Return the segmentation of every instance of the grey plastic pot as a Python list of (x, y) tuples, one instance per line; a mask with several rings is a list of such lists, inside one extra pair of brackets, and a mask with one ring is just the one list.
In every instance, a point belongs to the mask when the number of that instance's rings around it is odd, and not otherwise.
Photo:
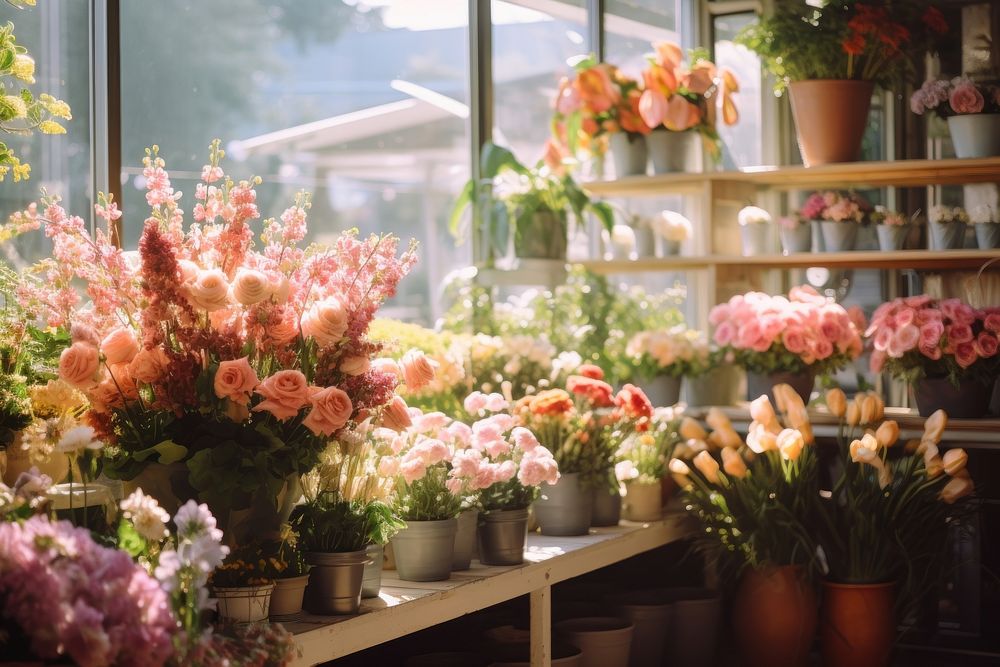
[(554, 631), (568, 643), (580, 649), (583, 654), (582, 667), (627, 667), (634, 628), (632, 622), (626, 619), (614, 617), (586, 617), (566, 620), (555, 624)]
[(528, 509), (498, 510), (479, 513), (477, 536), (480, 562), (485, 565), (517, 565), (522, 563), (527, 531)]
[(823, 240), (824, 252), (836, 252), (853, 251), (856, 245), (858, 233), (860, 225), (854, 221), (842, 222), (823, 220), (820, 224)]
[(697, 166), (698, 135), (693, 132), (674, 132), (663, 129), (658, 129), (645, 136), (653, 173), (658, 174), (694, 171), (698, 171)]
[(543, 535), (558, 536), (571, 536), (586, 535), (591, 524), (592, 506), (591, 489), (584, 487), (579, 473), (564, 473), (555, 485), (542, 484), (540, 498), (533, 503), (534, 514)]
[(609, 142), (614, 165), (616, 178), (646, 174), (648, 155), (647, 144), (644, 135), (621, 132), (617, 132), (610, 135)]
[(764, 223), (759, 223), (755, 224), (740, 225), (740, 231), (743, 256), (755, 256), (769, 254), (772, 250), (771, 225)]
[(670, 601), (665, 598), (661, 590), (642, 590), (616, 593), (606, 598), (616, 616), (629, 620), (634, 626), (630, 650), (629, 667), (659, 667), (664, 664), (664, 655), (673, 615), (673, 607)]
[(975, 231), (977, 242), (979, 249), (995, 249), (1000, 248), (1000, 223), (996, 222), (980, 223), (975, 224)]
[(624, 519), (629, 521), (644, 522), (657, 521), (662, 518), (662, 508), (661, 485), (659, 481), (649, 482), (643, 482), (636, 480), (625, 481), (626, 492), (622, 504), (622, 514)]
[(476, 545), (477, 522), (478, 510), (473, 509), (464, 511), (458, 516), (454, 547), (452, 566), (452, 571), (459, 571), (469, 569)]
[(784, 254), (789, 254), (805, 252), (810, 252), (812, 249), (812, 226), (808, 224), (801, 224), (793, 228), (780, 227), (779, 234)]
[(960, 158), (980, 158), (1000, 155), (1000, 114), (966, 114), (948, 117), (947, 121), (956, 155)]
[(408, 581), (437, 581), (449, 579), (453, 560), (457, 522), (456, 518), (434, 521), (408, 521), (406, 527), (392, 538), (393, 549), (397, 573), (400, 579)]
[(672, 601), (673, 611), (671, 633), (667, 645), (667, 663), (673, 667), (709, 667), (715, 664), (715, 657), (720, 625), (722, 620), (722, 604), (718, 592), (702, 588), (679, 588), (665, 590), (665, 598)]
[(742, 368), (729, 364), (723, 364), (714, 368), (707, 373), (697, 377), (689, 377), (684, 380), (688, 391), (688, 403), (693, 406), (722, 406), (735, 405), (741, 398), (741, 390), (744, 380), (744, 372)]
[(332, 553), (306, 552), (305, 559), (311, 565), (309, 580), (305, 593), (304, 606), (309, 612), (325, 615), (338, 615), (357, 614), (360, 604), (364, 566), (370, 561), (365, 550), (353, 552)]
[(886, 252), (902, 250), (911, 229), (911, 225), (889, 225), (881, 224), (876, 226), (876, 233), (880, 250)]
[(815, 380), (815, 372), (797, 373), (781, 372), (762, 374), (747, 372), (747, 400), (751, 401), (763, 395), (767, 395), (772, 404), (776, 403), (773, 394), (773, 387), (778, 384), (789, 384), (799, 395), (804, 403), (808, 404)]
[(931, 249), (938, 250), (946, 250), (961, 249), (964, 245), (966, 230), (966, 224), (962, 222), (955, 222), (941, 223), (932, 221), (927, 224), (930, 230)]
[(380, 592), (383, 567), (385, 559), (385, 551), (383, 545), (371, 544), (365, 549), (370, 562), (365, 565), (363, 577), (362, 592), (362, 598), (374, 598), (379, 596)]
[(665, 375), (659, 375), (649, 380), (635, 382), (636, 385), (641, 386), (654, 407), (666, 407), (675, 405), (679, 401), (681, 389), (682, 378)]
[(592, 499), (593, 504), (591, 522), (592, 527), (602, 527), (617, 526), (621, 518), (622, 510), (622, 497), (616, 488), (607, 488), (603, 485), (593, 490)]

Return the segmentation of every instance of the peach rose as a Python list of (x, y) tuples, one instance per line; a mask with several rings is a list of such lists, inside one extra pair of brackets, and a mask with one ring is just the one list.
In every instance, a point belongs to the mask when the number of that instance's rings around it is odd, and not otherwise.
[(267, 299), (272, 295), (274, 286), (261, 271), (250, 269), (239, 269), (230, 287), (232, 300), (246, 306), (254, 305)]
[(312, 408), (302, 423), (316, 435), (330, 436), (345, 425), (353, 413), (353, 405), (349, 396), (343, 391), (336, 387), (328, 387), (314, 392), (311, 397)]
[(409, 413), (407, 405), (401, 397), (395, 396), (391, 402), (383, 408), (381, 416), (381, 422), (382, 426), (399, 432), (403, 431), (412, 425), (412, 420)]
[(100, 348), (108, 364), (130, 363), (139, 351), (139, 345), (133, 332), (129, 329), (120, 327), (113, 330), (102, 340)]
[(339, 370), (345, 374), (354, 376), (361, 375), (367, 372), (371, 365), (369, 358), (365, 356), (358, 355), (346, 357), (340, 362)]
[(374, 371), (382, 374), (391, 375), (398, 379), (402, 379), (402, 371), (398, 363), (394, 360), (390, 358), (377, 358), (371, 363), (371, 367)]
[(189, 302), (197, 309), (212, 312), (227, 307), (229, 303), (229, 285), (225, 273), (219, 269), (201, 270), (194, 279), (187, 284), (187, 294)]
[(178, 262), (182, 282), (187, 282), (195, 280), (201, 270), (197, 263), (190, 260), (182, 259), (178, 260)]
[(424, 387), (434, 379), (435, 373), (434, 365), (426, 356), (423, 352), (414, 349), (409, 351), (403, 358), (401, 364), (404, 381), (408, 389), (415, 391)]
[(79, 389), (89, 389), (98, 383), (100, 368), (100, 362), (98, 349), (90, 344), (82, 342), (76, 342), (61, 352), (58, 370), (60, 378), (72, 386)]
[(263, 396), (265, 400), (254, 406), (253, 411), (257, 412), (266, 411), (270, 413), (279, 420), (284, 421), (297, 415), (301, 409), (310, 403), (310, 390), (305, 377), (302, 373), (296, 370), (283, 370), (275, 373), (266, 379), (257, 386), (255, 393)]
[(152, 383), (158, 381), (163, 375), (170, 361), (162, 347), (139, 350), (129, 365), (129, 371), (134, 380), (143, 383)]
[(92, 409), (98, 413), (107, 413), (112, 409), (124, 407), (124, 398), (115, 383), (110, 379), (106, 379), (86, 392), (89, 401)]
[(349, 314), (344, 304), (335, 297), (330, 297), (322, 301), (314, 304), (302, 319), (302, 332), (306, 336), (315, 338), (320, 346), (326, 346), (339, 341), (347, 330)]
[(289, 308), (282, 313), (276, 311), (272, 312), (271, 317), (277, 319), (268, 323), (265, 329), (265, 336), (270, 343), (277, 346), (286, 345), (292, 342), (299, 334), (299, 327), (296, 317)]
[(246, 356), (235, 360), (229, 360), (221, 362), (216, 372), (214, 380), (214, 391), (218, 398), (227, 398), (234, 402), (246, 406), (249, 402), (251, 393), (259, 382), (256, 372), (250, 365)]
[(88, 325), (79, 323), (75, 323), (71, 325), (70, 333), (71, 337), (71, 342), (75, 343), (78, 342), (86, 343), (95, 347), (100, 347), (100, 338), (94, 328)]
[(109, 382), (118, 389), (119, 392), (125, 400), (132, 401), (138, 399), (139, 395), (138, 389), (132, 376), (129, 369), (129, 364), (125, 363), (120, 363), (109, 366), (110, 375)]

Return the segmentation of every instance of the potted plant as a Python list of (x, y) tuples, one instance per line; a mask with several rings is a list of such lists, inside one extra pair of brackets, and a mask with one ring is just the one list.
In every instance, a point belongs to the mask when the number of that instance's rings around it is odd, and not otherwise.
[(843, 193), (832, 191), (811, 194), (796, 214), (803, 220), (819, 226), (824, 250), (828, 252), (854, 251), (860, 226), (865, 220), (867, 215), (872, 209), (870, 204), (862, 197), (854, 193)]
[(700, 137), (711, 156), (716, 159), (720, 156), (719, 137), (716, 128), (717, 107), (721, 105), (722, 120), (728, 125), (734, 125), (739, 118), (732, 95), (740, 90), (735, 76), (727, 70), (719, 71), (703, 49), (692, 50), (686, 63), (681, 49), (676, 43), (660, 42), (654, 44), (654, 52), (646, 56), (650, 66), (643, 72), (644, 88), (639, 101), (639, 114), (646, 125), (652, 129), (647, 138), (654, 174), (693, 170), (691, 162), (696, 156), (695, 138)]
[(881, 205), (877, 205), (869, 217), (870, 221), (876, 225), (877, 236), (880, 249), (885, 252), (897, 251), (903, 249), (906, 240), (913, 226), (913, 220), (917, 214), (908, 217), (901, 213), (892, 211)]
[(931, 110), (947, 121), (956, 155), (960, 158), (979, 158), (1000, 155), (1000, 87), (977, 83), (966, 77), (957, 77), (950, 80), (942, 79), (928, 80), (910, 97), (911, 110), (920, 116)]
[(765, 210), (756, 206), (746, 206), (738, 212), (737, 220), (740, 231), (742, 246), (742, 255), (749, 256), (768, 254), (771, 250), (771, 225), (772, 219), (770, 214)]
[(795, 253), (808, 252), (812, 251), (812, 240), (813, 234), (811, 221), (803, 220), (798, 214), (789, 216), (783, 216), (778, 219), (779, 234), (783, 250), (783, 254), (788, 255)]
[(735, 41), (760, 55), (765, 68), (775, 77), (775, 92), (780, 95), (788, 88), (803, 162), (808, 166), (857, 160), (875, 86), (894, 91), (912, 77), (913, 67), (949, 28), (941, 13), (933, 4), (923, 1), (896, 3), (879, 1), (863, 3), (846, 0), (836, 0), (825, 3), (775, 2), (773, 12), (745, 28)]
[(674, 447), (679, 441), (677, 420), (672, 410), (656, 410), (647, 430), (637, 431), (628, 427), (615, 429), (615, 441), (619, 443), (615, 456), (616, 463), (614, 468), (616, 480), (623, 485), (622, 516), (626, 520), (644, 522), (661, 520), (663, 504), (662, 481), (666, 476), (667, 463), (671, 457)]
[(687, 401), (689, 405), (706, 407), (735, 405), (741, 399), (740, 388), (744, 381), (742, 369), (734, 364), (735, 356), (731, 350), (710, 344), (704, 332), (699, 332), (698, 337), (693, 340), (694, 353), (686, 365), (685, 381), (688, 391)]
[(817, 293), (810, 285), (790, 289), (788, 297), (755, 292), (734, 296), (726, 303), (715, 306), (710, 312), (709, 321), (715, 328), (713, 339), (716, 344), (732, 353), (736, 362), (748, 371), (748, 398), (771, 394), (770, 388), (779, 383), (786, 383), (794, 387), (804, 401), (808, 401), (816, 375), (834, 371), (848, 364), (862, 353), (863, 316), (856, 308), (849, 312), (841, 306)]
[(874, 313), (865, 335), (870, 339), (873, 349), (870, 360), (870, 369), (876, 373), (887, 371), (895, 378), (904, 380), (913, 387), (919, 412), (925, 417), (942, 408), (953, 417), (978, 418), (987, 413), (994, 380), (1000, 372), (1000, 358), (997, 353), (1000, 336), (1000, 312), (995, 308), (975, 309), (958, 299), (937, 300), (925, 295), (894, 299), (881, 305)]
[(664, 330), (638, 332), (629, 339), (625, 347), (626, 359), (631, 371), (630, 376), (633, 382), (643, 387), (646, 395), (655, 407), (674, 406), (680, 399), (682, 379), (688, 375), (699, 351), (697, 343), (702, 335), (696, 330), (688, 329), (683, 323)]
[(466, 412), (479, 420), (473, 423), (466, 448), (455, 455), (452, 460), (457, 468), (466, 468), (465, 474), (474, 477), (480, 511), (478, 518), (478, 541), (479, 561), (485, 565), (516, 565), (522, 563), (527, 529), (528, 509), (537, 498), (542, 483), (556, 484), (560, 474), (552, 453), (539, 443), (531, 431), (521, 426), (515, 426), (515, 419), (508, 413), (509, 404), (502, 395), (473, 392), (463, 401)]
[[(510, 227), (513, 233), (515, 256), (527, 259), (565, 259), (568, 240), (569, 212), (573, 213), (578, 223), (583, 223), (587, 212), (593, 213), (610, 233), (613, 226), (613, 211), (605, 202), (592, 202), (560, 162), (559, 150), (550, 139), (549, 159), (539, 161), (533, 168), (525, 167), (508, 149), (491, 144), (484, 145), (481, 163), (482, 184), (469, 180), (456, 200), (450, 219), (450, 227), (456, 238), (461, 238), (460, 221), (465, 209), (483, 200), (487, 200), (490, 222), (484, 228), (478, 214), (473, 212), (473, 233), (484, 233), (491, 238), (496, 238), (499, 229)], [(492, 247), (486, 259), (491, 263), (503, 253)], [(505, 240), (500, 246), (506, 251)]]
[(274, 586), (274, 576), (276, 571), (283, 568), (284, 564), (271, 557), (266, 557), (260, 544), (246, 544), (231, 552), (224, 562), (216, 568), (210, 581), (213, 593), (218, 600), (218, 611), (221, 618), (229, 621), (246, 623), (263, 621), (268, 618), (271, 597)]
[(264, 562), (273, 566), (274, 588), (271, 595), (269, 616), (273, 618), (294, 616), (302, 611), (305, 589), (309, 578), (308, 573), (309, 567), (298, 544), (298, 535), (288, 523), (282, 525), (279, 541), (264, 544)]
[(984, 204), (973, 208), (970, 214), (970, 221), (974, 226), (978, 247), (983, 250), (1000, 248), (1000, 219), (994, 206)]
[(970, 219), (968, 214), (963, 207), (950, 207), (942, 205), (935, 205), (930, 208), (929, 219), (930, 236), (932, 249), (941, 250), (951, 250), (964, 248), (965, 243), (966, 229)]
[(693, 233), (693, 226), (689, 219), (676, 211), (664, 210), (652, 220), (653, 229), (664, 239), (664, 255), (669, 256), (675, 256), (680, 254), (682, 243), (690, 239)]

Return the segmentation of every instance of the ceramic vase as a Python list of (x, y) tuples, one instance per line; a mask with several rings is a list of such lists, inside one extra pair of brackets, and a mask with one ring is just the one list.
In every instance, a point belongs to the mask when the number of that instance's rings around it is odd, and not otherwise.
[(872, 81), (827, 79), (798, 81), (792, 82), (789, 86), (791, 106), (796, 129), (798, 143), (804, 164), (810, 166), (857, 160), (860, 154), (861, 142), (866, 128), (874, 85)]
[(239, 623), (248, 623), (264, 621), (268, 618), (271, 594), (274, 588), (274, 583), (260, 586), (246, 587), (213, 587), (213, 594), (217, 601), (217, 610), (220, 618)]
[(451, 573), (457, 528), (457, 518), (431, 521), (408, 521), (407, 526), (396, 534), (392, 539), (393, 550), (397, 573), (400, 579), (408, 581), (439, 581), (448, 579)]
[(616, 178), (646, 174), (648, 155), (647, 144), (644, 136), (638, 133), (616, 132), (610, 135), (609, 142), (614, 165)]
[(622, 498), (615, 483), (613, 487), (609, 485), (595, 488), (592, 495), (593, 503), (591, 526), (596, 527), (618, 526), (622, 513)]
[(310, 552), (305, 553), (306, 562), (311, 566), (303, 604), (305, 609), (311, 613), (325, 615), (343, 615), (356, 614), (360, 606), (362, 584), (365, 565), (370, 561), (365, 549), (357, 551), (336, 553)]
[(750, 567), (744, 572), (733, 603), (733, 622), (737, 643), (744, 662), (748, 667), (803, 667), (808, 664), (809, 651), (816, 634), (818, 610), (815, 592), (806, 579), (803, 569), (799, 565), (756, 569)]
[(667, 407), (675, 405), (680, 399), (682, 378), (668, 375), (658, 375), (651, 379), (643, 381), (637, 380), (633, 383), (641, 387), (654, 407)]
[(592, 508), (592, 490), (584, 486), (580, 473), (564, 473), (554, 486), (544, 482), (541, 487), (541, 495), (533, 504), (534, 514), (543, 535), (560, 536), (571, 536), (586, 535), (591, 524)]
[(993, 389), (972, 378), (962, 379), (957, 387), (950, 382), (947, 377), (925, 377), (918, 380), (914, 388), (915, 399), (920, 416), (927, 417), (942, 408), (950, 418), (978, 419), (987, 415)]
[(947, 121), (956, 155), (960, 158), (982, 158), (1000, 155), (1000, 114), (966, 114), (947, 117)]
[(745, 374), (742, 368), (729, 364), (720, 364), (701, 376), (685, 378), (685, 384), (688, 389), (688, 403), (693, 406), (726, 406), (736, 404), (741, 398), (741, 390)]
[(821, 614), (821, 649), (825, 667), (884, 667), (888, 666), (896, 628), (893, 610), (895, 598), (893, 583), (866, 584), (845, 584), (823, 582), (824, 593)]
[(363, 571), (362, 586), (362, 598), (366, 599), (378, 597), (380, 593), (382, 574), (385, 562), (385, 549), (383, 545), (375, 544), (371, 544), (366, 547), (366, 553), (369, 562), (365, 566)]

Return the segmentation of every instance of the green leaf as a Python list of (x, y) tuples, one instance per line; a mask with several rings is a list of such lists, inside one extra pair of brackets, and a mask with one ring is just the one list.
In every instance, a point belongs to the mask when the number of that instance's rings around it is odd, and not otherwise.
[(132, 453), (132, 458), (138, 461), (144, 461), (156, 453), (158, 462), (166, 465), (180, 461), (186, 456), (188, 451), (186, 447), (177, 444), (171, 440), (165, 440), (151, 447), (141, 450)]
[(6, 48), (0, 55), (0, 69), (5, 70), (9, 70), (13, 65), (15, 58), (15, 50), (12, 48)]
[(449, 231), (456, 240), (462, 240), (462, 236), (460, 233), (460, 226), (462, 215), (467, 207), (473, 205), (475, 192), (476, 189), (474, 180), (469, 180), (464, 186), (456, 199), (449, 217)]
[(134, 559), (146, 551), (147, 547), (146, 539), (140, 536), (131, 522), (122, 519), (118, 526), (118, 548), (125, 551)]
[(488, 142), (483, 148), (480, 166), (480, 176), (485, 179), (493, 179), (505, 168), (522, 175), (530, 175), (530, 170), (518, 161), (512, 152), (508, 149)]

